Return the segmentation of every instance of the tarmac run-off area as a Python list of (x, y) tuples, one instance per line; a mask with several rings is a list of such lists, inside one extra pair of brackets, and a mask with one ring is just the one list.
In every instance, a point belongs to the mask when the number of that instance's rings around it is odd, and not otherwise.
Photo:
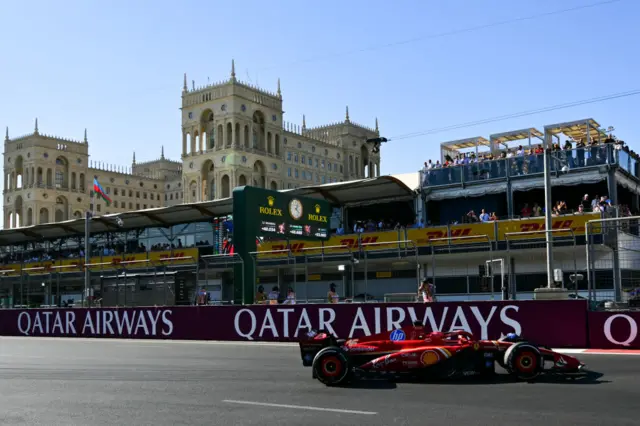
[(329, 388), (312, 379), (310, 369), (302, 367), (297, 345), (272, 343), (151, 341), (103, 339), (66, 339), (13, 337), (0, 337), (0, 425), (350, 425), (450, 425), (455, 423), (478, 425), (637, 425), (640, 421), (640, 351), (614, 351), (570, 350), (564, 351), (582, 359), (591, 370), (603, 373), (602, 378), (591, 382), (546, 380), (535, 383), (519, 383), (505, 378), (490, 383), (474, 381), (447, 383), (395, 383), (384, 380), (364, 381), (345, 388)]

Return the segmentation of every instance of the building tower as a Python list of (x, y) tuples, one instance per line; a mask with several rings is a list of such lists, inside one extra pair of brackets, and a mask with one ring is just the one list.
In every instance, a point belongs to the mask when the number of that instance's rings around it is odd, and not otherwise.
[[(308, 185), (342, 181), (379, 175), (380, 154), (372, 154), (364, 140), (380, 135), (378, 130), (355, 124), (350, 121), (348, 107), (344, 122), (308, 129), (304, 117), (302, 127), (284, 121), (282, 90), (278, 79), (276, 92), (270, 92), (240, 81), (236, 77), (234, 60), (232, 61), (230, 76), (227, 80), (202, 87), (188, 88), (185, 73), (182, 94), (182, 145), (184, 202), (195, 202), (230, 197), (234, 187), (248, 185), (276, 190)], [(372, 170), (376, 166), (377, 174)]]
[[(37, 119), (33, 133), (10, 140), (7, 128), (5, 136), (5, 161), (4, 228), (55, 222), (82, 217), (84, 211), (90, 210), (99, 215), (231, 197), (234, 187), (248, 185), (278, 190), (380, 176), (380, 155), (371, 151), (365, 140), (379, 136), (377, 119), (375, 129), (352, 122), (347, 106), (344, 120), (316, 127), (307, 127), (307, 117), (302, 116), (301, 125), (284, 121), (283, 100), (279, 79), (274, 93), (236, 79), (235, 64), (232, 60), (230, 76), (224, 81), (202, 87), (188, 87), (185, 73), (182, 91), (182, 161), (174, 161), (165, 157), (163, 145), (156, 160), (136, 161), (135, 152), (130, 168), (89, 159), (87, 134), (79, 141), (39, 134)], [(112, 202), (108, 204), (92, 196), (92, 183), (94, 178), (99, 181)]]
[(86, 129), (83, 141), (73, 140), (48, 135), (40, 134), (36, 118), (34, 133), (11, 139), (7, 127), (4, 144), (4, 168), (5, 174), (3, 215), (5, 229), (67, 220), (82, 217), (85, 209), (89, 203), (88, 149)]

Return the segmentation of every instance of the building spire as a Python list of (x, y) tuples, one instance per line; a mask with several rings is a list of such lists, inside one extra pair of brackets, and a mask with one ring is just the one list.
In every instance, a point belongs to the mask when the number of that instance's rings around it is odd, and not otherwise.
[(278, 78), (277, 87), (277, 94), (278, 98), (282, 99), (281, 86), (280, 82), (280, 78)]
[(345, 122), (349, 123), (350, 122), (349, 113), (349, 108), (350, 107), (346, 106), (346, 113)]
[(39, 134), (38, 123), (38, 119), (36, 116), (35, 121), (35, 125), (34, 134), (38, 135)]
[(85, 127), (84, 132), (84, 142), (87, 143), (88, 143), (87, 130)]
[(306, 128), (306, 118), (304, 114), (303, 115), (302, 129), (305, 130)]
[(137, 164), (136, 163), (136, 160), (135, 151), (133, 153), (133, 165)]
[(9, 141), (9, 130), (7, 125), (6, 128), (5, 141)]
[(164, 146), (162, 146), (161, 149), (161, 159), (164, 159), (165, 158), (164, 153)]
[(375, 121), (375, 130), (378, 134), (379, 132), (379, 126), (378, 119), (376, 116)]
[(183, 88), (183, 92), (187, 92), (188, 91), (187, 82), (187, 74), (185, 73), (184, 72)]
[(231, 81), (235, 82), (236, 80), (235, 66), (235, 62), (233, 58), (232, 60), (231, 75)]

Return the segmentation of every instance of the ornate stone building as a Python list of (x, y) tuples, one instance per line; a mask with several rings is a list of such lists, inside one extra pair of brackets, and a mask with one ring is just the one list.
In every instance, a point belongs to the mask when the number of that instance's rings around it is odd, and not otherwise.
[[(11, 139), (7, 128), (4, 147), (4, 228), (62, 221), (82, 216), (84, 211), (91, 208), (98, 214), (114, 213), (229, 197), (235, 186), (250, 185), (274, 189), (283, 189), (380, 176), (380, 156), (365, 143), (365, 139), (379, 136), (377, 120), (374, 129), (350, 121), (348, 106), (344, 121), (323, 126), (307, 128), (304, 115), (300, 126), (285, 122), (279, 80), (276, 94), (238, 81), (233, 62), (229, 80), (206, 86), (188, 88), (185, 74), (182, 95), (182, 160), (174, 161), (165, 158), (163, 148), (159, 159), (137, 164), (134, 152), (132, 167), (112, 166), (89, 160), (89, 146), (86, 130), (84, 140), (73, 140), (40, 134), (36, 118), (34, 133)], [(108, 207), (100, 200), (92, 207), (92, 189), (95, 176), (114, 202)]]

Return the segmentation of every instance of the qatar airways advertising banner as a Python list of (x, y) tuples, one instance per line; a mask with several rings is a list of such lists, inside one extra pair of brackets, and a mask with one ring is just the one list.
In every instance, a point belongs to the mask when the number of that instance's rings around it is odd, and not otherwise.
[(588, 312), (589, 336), (590, 347), (601, 349), (640, 349), (640, 338), (639, 334), (640, 320), (640, 312), (636, 311), (623, 311), (619, 312)]
[(587, 343), (586, 317), (587, 311), (586, 301), (508, 301), (423, 304), (415, 303), (360, 304), (274, 305), (138, 308), (0, 310), (0, 335), (26, 336), (120, 338), (250, 341), (296, 341), (310, 328), (327, 331), (342, 339), (389, 331), (420, 320), (429, 330), (440, 331), (464, 329), (483, 339), (496, 339), (510, 332), (517, 333), (536, 343), (553, 347), (585, 347)]

